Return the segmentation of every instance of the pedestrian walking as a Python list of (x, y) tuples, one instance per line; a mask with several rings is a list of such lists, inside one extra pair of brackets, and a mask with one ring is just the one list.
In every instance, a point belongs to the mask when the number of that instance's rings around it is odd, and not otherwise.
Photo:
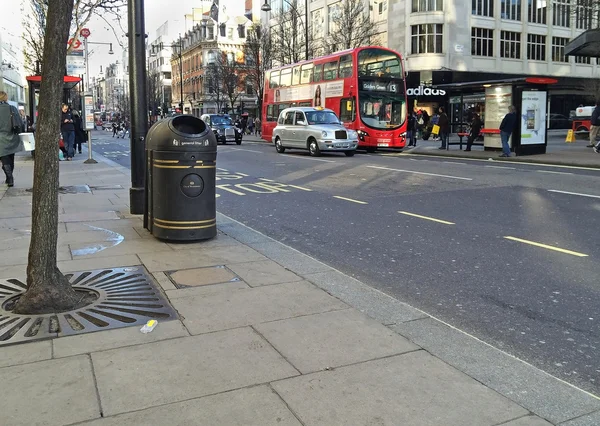
[(5, 183), (10, 187), (14, 187), (14, 178), (13, 174), (14, 168), (14, 161), (15, 153), (19, 151), (20, 143), (19, 133), (25, 131), (25, 125), (22, 121), (18, 109), (8, 103), (8, 96), (6, 92), (0, 90), (0, 161), (6, 177)]
[(467, 141), (467, 146), (465, 151), (471, 151), (471, 147), (474, 142), (479, 136), (483, 124), (478, 114), (473, 112), (472, 116), (472, 120), (470, 128), (470, 132)]
[(517, 120), (516, 108), (511, 105), (508, 112), (503, 119), (499, 127), (500, 131), (503, 153), (500, 157), (510, 157), (510, 153), (509, 140), (514, 130)]
[(67, 161), (72, 161), (74, 155), (75, 133), (75, 128), (74, 123), (73, 116), (67, 104), (62, 104), (61, 130), (63, 139), (67, 153)]
[(417, 117), (414, 111), (409, 115), (407, 125), (407, 138), (409, 142), (408, 146), (411, 147), (416, 147), (417, 125)]
[(446, 149), (448, 140), (449, 132), (449, 120), (447, 115), (445, 112), (443, 107), (440, 107), (439, 110), (438, 127), (439, 125), (439, 134), (442, 144), (440, 150)]
[(261, 136), (261, 121), (259, 117), (257, 116), (254, 121), (255, 133), (255, 135)]
[(112, 134), (113, 139), (118, 134), (118, 125), (116, 121), (113, 121), (112, 124), (113, 136)]
[(74, 152), (82, 153), (82, 144), (87, 142), (87, 135), (84, 129), (83, 130), (83, 125), (81, 117), (78, 111), (73, 111), (72, 116), (73, 114), (73, 122), (75, 131), (74, 146)]
[(590, 144), (586, 147), (594, 147), (596, 153), (596, 140), (598, 133), (600, 130), (600, 100), (596, 101), (594, 110), (593, 110), (590, 122), (591, 124), (589, 135), (590, 139)]

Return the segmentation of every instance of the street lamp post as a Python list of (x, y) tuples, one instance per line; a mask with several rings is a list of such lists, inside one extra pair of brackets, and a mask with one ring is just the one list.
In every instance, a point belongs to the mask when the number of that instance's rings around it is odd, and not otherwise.
[[(91, 95), (90, 84), (89, 59), (89, 53), (88, 46), (89, 44), (104, 45), (109, 45), (109, 54), (114, 54), (112, 46), (112, 43), (94, 42), (88, 42), (89, 30), (84, 37), (84, 44), (86, 68), (86, 86), (87, 90)], [(86, 164), (95, 164), (98, 162), (93, 159), (92, 140), (92, 134), (91, 130), (88, 130), (88, 159), (83, 162)]]
[[(308, 60), (309, 58), (309, 41), (308, 18), (308, 0), (304, 0), (305, 6), (305, 21), (304, 25), (305, 33), (305, 59)], [(263, 6), (262, 4), (261, 10), (265, 12), (270, 12), (272, 9), (270, 5), (267, 0), (265, 0)], [(287, 4), (294, 9), (296, 14), (298, 15), (297, 8), (292, 5), (288, 0), (282, 0)]]

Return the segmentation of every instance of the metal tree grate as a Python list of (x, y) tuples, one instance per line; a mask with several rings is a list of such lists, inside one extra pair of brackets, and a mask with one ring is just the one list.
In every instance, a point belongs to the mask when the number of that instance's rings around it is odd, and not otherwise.
[(22, 342), (79, 334), (145, 324), (150, 318), (162, 321), (177, 319), (177, 314), (153, 283), (143, 267), (129, 267), (80, 272), (65, 275), (72, 285), (77, 291), (97, 293), (98, 297), (92, 304), (76, 310), (57, 314), (33, 315), (22, 315), (13, 313), (12, 310), (18, 299), (25, 291), (27, 285), (16, 279), (0, 280), (0, 346)]

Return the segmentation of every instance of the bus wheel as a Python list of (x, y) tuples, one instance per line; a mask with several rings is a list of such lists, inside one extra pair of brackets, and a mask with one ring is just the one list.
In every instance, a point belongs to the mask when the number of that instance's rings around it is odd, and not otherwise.
[(285, 148), (282, 145), (281, 141), (279, 137), (277, 137), (275, 141), (275, 146), (277, 153), (283, 153), (285, 152)]
[(317, 142), (314, 138), (310, 138), (308, 141), (308, 145), (309, 151), (311, 156), (317, 157), (321, 155), (321, 151), (320, 150)]
[(367, 153), (374, 153), (376, 151), (376, 147), (367, 147), (366, 150)]

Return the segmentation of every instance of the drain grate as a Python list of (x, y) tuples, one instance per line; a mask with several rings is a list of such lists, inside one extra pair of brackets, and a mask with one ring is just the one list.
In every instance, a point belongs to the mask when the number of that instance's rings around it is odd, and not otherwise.
[(95, 302), (78, 310), (56, 314), (36, 315), (21, 315), (12, 313), (15, 303), (26, 288), (25, 284), (16, 279), (0, 280), (0, 346), (22, 342), (79, 334), (145, 324), (150, 318), (162, 321), (177, 319), (177, 314), (158, 290), (143, 267), (129, 267), (80, 272), (66, 275), (73, 287), (78, 291), (95, 292), (99, 296)]

